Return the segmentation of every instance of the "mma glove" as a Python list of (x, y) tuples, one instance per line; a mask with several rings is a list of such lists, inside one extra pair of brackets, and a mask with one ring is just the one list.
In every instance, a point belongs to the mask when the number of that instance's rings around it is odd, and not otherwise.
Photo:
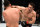
[(19, 26), (21, 23), (21, 21), (19, 21)]
[(28, 24), (28, 21), (22, 21), (21, 24), (22, 26)]

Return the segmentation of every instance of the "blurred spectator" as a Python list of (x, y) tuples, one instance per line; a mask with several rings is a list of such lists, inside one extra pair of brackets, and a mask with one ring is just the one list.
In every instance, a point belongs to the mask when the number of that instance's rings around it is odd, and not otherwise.
[(36, 24), (39, 24), (40, 22), (40, 11), (38, 10), (35, 12), (37, 13), (36, 18)]

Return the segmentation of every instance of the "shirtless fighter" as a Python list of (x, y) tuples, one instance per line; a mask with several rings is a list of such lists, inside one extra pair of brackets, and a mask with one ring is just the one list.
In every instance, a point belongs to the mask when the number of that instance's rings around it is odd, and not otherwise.
[(24, 7), (23, 9), (22, 6), (13, 6), (21, 10), (20, 12), (21, 12), (20, 16), (22, 17), (20, 17), (21, 21), (21, 25), (24, 27), (31, 27), (31, 24), (34, 24), (36, 20), (36, 12), (33, 10), (35, 6), (33, 3), (29, 3), (28, 7), (26, 8)]
[(33, 10), (35, 6), (33, 3), (29, 3), (28, 6), (29, 7), (23, 10), (22, 9), (22, 13), (21, 24), (23, 27), (31, 27), (33, 23), (34, 24), (36, 20), (36, 12)]
[(15, 5), (10, 6), (13, 8), (18, 8), (20, 11), (20, 15), (19, 22), (19, 26), (21, 24), (21, 20), (22, 14), (22, 10), (27, 9), (23, 6)]
[(15, 8), (11, 8), (11, 6), (8, 0), (4, 0), (4, 5), (6, 9), (6, 10), (3, 11), (3, 14), (6, 24), (7, 27), (18, 27), (19, 23), (19, 9)]

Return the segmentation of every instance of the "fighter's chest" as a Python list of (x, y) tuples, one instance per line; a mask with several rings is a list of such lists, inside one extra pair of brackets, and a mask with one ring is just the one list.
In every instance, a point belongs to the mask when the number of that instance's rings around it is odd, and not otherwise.
[(30, 13), (28, 14), (27, 14), (23, 17), (28, 18), (32, 18), (33, 14), (34, 13)]
[(30, 13), (26, 16), (28, 17), (32, 17), (33, 15), (34, 14)]

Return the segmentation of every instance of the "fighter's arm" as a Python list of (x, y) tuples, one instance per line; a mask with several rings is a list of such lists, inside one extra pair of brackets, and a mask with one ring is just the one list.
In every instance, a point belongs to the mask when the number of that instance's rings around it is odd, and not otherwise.
[(36, 14), (35, 12), (33, 18), (32, 16), (32, 21), (27, 22), (30, 24), (34, 24), (36, 20)]
[(13, 5), (10, 7), (15, 8), (19, 8), (21, 6)]

